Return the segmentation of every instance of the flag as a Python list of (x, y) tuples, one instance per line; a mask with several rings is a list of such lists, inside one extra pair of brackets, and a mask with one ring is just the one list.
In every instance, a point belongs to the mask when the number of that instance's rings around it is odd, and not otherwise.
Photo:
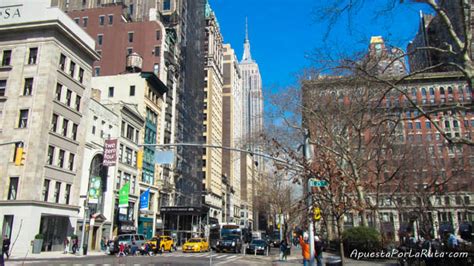
[(143, 192), (140, 196), (140, 210), (148, 210), (149, 208), (149, 202), (150, 192), (150, 188), (147, 189), (147, 190)]
[(130, 188), (130, 183), (128, 182), (123, 185), (124, 186), (120, 189), (119, 194), (119, 208), (128, 207), (129, 196)]

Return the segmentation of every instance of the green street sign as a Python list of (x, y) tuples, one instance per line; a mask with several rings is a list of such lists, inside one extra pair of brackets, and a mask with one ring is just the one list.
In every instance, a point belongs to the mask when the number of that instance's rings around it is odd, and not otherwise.
[(312, 178), (309, 181), (310, 188), (311, 187), (324, 187), (328, 186), (328, 182), (325, 180), (319, 180)]

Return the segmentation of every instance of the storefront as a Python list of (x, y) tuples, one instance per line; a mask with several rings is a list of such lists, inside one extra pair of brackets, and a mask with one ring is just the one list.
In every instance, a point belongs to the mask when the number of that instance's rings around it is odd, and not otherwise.
[(143, 217), (140, 216), (138, 220), (138, 234), (142, 234), (145, 235), (145, 238), (149, 239), (153, 237), (153, 218)]

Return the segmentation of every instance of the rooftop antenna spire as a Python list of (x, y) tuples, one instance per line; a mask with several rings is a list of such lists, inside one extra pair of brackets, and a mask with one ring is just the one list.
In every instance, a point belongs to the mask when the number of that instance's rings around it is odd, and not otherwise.
[(248, 35), (248, 19), (246, 16), (246, 20), (245, 23), (246, 21), (245, 28), (245, 41), (248, 41), (249, 40)]

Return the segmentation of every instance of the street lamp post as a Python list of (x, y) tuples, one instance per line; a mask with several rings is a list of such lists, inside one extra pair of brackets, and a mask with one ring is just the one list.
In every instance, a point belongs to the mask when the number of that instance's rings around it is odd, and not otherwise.
[[(308, 220), (309, 224), (308, 228), (309, 234), (310, 258), (310, 266), (314, 266), (315, 259), (314, 254), (315, 254), (314, 237), (314, 224), (312, 220), (312, 215), (308, 215)], [(309, 130), (305, 128), (304, 139), (303, 150), (304, 154), (304, 158), (306, 162), (307, 163), (311, 161), (311, 151), (309, 134)], [(313, 202), (312, 201), (312, 193), (310, 183), (310, 178), (308, 177), (307, 185), (308, 193), (308, 198), (307, 202), (308, 206), (308, 209), (312, 209)]]
[(87, 215), (88, 209), (89, 211), (88, 204), (88, 197), (86, 194), (84, 202), (83, 222), (82, 224), (81, 241), (81, 246), (80, 248), (82, 255), (85, 255), (85, 249), (84, 251), (85, 241), (86, 221)]

